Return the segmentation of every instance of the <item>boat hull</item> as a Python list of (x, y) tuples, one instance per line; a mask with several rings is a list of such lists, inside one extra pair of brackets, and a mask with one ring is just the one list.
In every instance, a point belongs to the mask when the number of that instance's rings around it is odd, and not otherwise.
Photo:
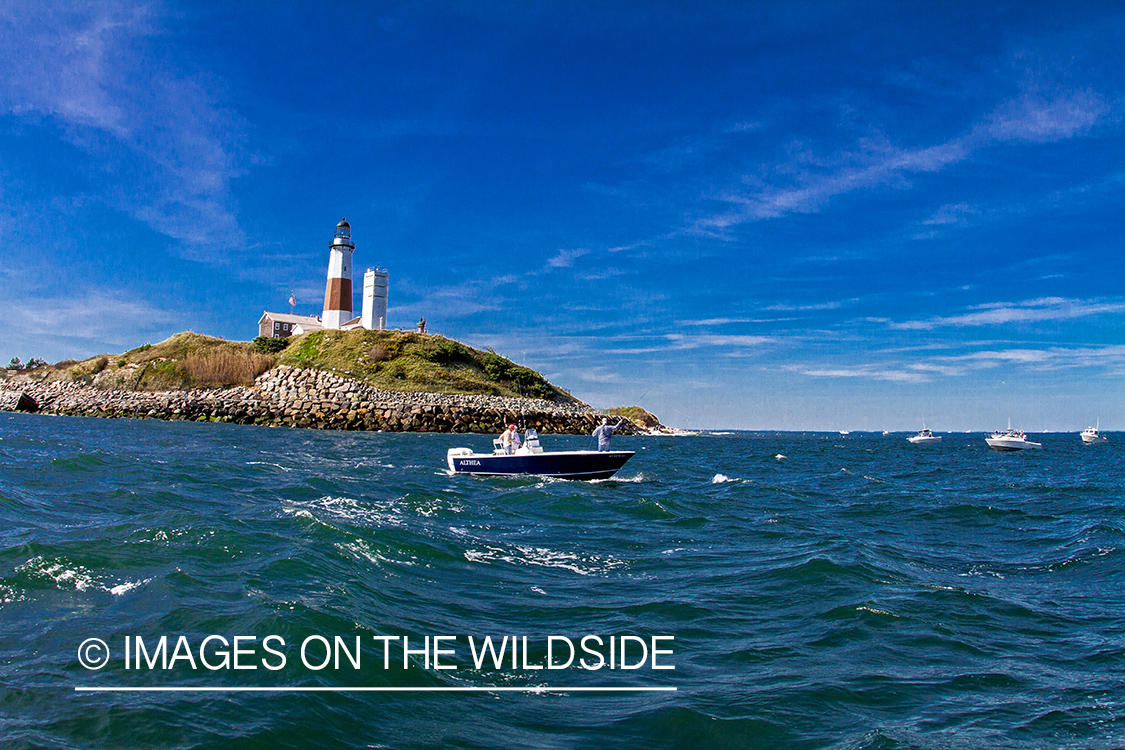
[(986, 438), (986, 442), (992, 450), (1003, 452), (1009, 452), (1042, 448), (1042, 444), (1024, 440), (1011, 440), (1000, 438)]
[(577, 480), (605, 479), (611, 477), (636, 453), (632, 451), (569, 451), (506, 455), (502, 454), (490, 454), (458, 453), (459, 448), (449, 451), (447, 460), (450, 470), (455, 473), (490, 476), (507, 476), (530, 475)]

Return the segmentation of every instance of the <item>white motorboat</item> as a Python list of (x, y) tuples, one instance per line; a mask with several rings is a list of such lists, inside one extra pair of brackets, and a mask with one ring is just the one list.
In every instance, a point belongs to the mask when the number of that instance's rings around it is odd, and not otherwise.
[(447, 465), (452, 473), (494, 476), (533, 475), (576, 480), (605, 479), (610, 477), (626, 463), (635, 453), (631, 451), (543, 451), (536, 430), (528, 429), (525, 434), (526, 440), (520, 448), (513, 452), (508, 452), (498, 439), (494, 441), (494, 451), (490, 453), (477, 453), (465, 447), (452, 448), (447, 451)]
[(915, 435), (907, 438), (912, 444), (925, 444), (938, 443), (942, 440), (941, 436), (935, 436), (930, 429), (924, 428)]
[(1087, 427), (1081, 434), (1081, 438), (1084, 444), (1096, 444), (1106, 442), (1108, 438), (1100, 433), (1100, 421), (1097, 427)]
[(1016, 451), (1030, 449), (1042, 449), (1042, 444), (1028, 440), (1022, 431), (1010, 429), (995, 432), (985, 440), (991, 449), (998, 451)]

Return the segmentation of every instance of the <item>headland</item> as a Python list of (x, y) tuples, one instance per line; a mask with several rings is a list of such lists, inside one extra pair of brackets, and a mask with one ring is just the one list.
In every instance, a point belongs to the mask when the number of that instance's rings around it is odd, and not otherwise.
[[(547, 434), (589, 434), (605, 415), (552, 384), (535, 371), (517, 365), (494, 352), (478, 350), (438, 335), (404, 331), (318, 331), (285, 340), (283, 349), (267, 342), (231, 342), (184, 331), (159, 344), (142, 346), (119, 355), (104, 355), (25, 370), (0, 370), (0, 409), (63, 415), (222, 422), (321, 429), (461, 433), (494, 433), (511, 423)], [(663, 427), (624, 419), (622, 434), (661, 432)]]

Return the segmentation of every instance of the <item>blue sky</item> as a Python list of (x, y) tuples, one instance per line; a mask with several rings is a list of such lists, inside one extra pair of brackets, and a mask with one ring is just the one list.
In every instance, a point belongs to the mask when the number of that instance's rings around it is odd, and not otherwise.
[(290, 291), (304, 314), (320, 312), (331, 236), (341, 215), (353, 224), (356, 269), (377, 265), (390, 269), (390, 325), (408, 329), (423, 315), (434, 331), (509, 355), (599, 408), (639, 403), (673, 426), (763, 429), (993, 429), (1011, 423), (1027, 430), (1125, 429), (1125, 7), (1111, 2), (454, 3), (30, 3), (0, 0), (0, 361), (38, 356), (54, 361), (123, 350), (185, 329), (248, 341), (263, 310), (287, 311)]

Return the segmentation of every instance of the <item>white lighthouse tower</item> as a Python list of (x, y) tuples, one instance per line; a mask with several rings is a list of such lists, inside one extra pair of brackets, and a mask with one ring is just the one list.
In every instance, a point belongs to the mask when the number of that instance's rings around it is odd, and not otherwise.
[(353, 319), (352, 308), (352, 256), (355, 246), (351, 238), (351, 228), (345, 217), (337, 226), (335, 236), (330, 246), (330, 258), (327, 277), (327, 285), (322, 320), (325, 329), (338, 329)]

